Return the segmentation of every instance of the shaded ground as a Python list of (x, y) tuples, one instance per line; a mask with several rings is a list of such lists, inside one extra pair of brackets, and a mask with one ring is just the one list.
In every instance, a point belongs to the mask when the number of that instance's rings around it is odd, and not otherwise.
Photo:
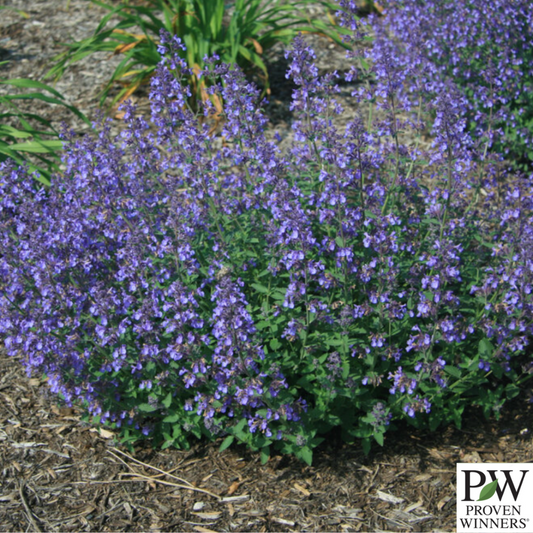
[(78, 413), (74, 409), (56, 407), (41, 380), (25, 377), (20, 361), (0, 354), (0, 531), (309, 531), (455, 531), (455, 475), (457, 462), (533, 462), (533, 405), (523, 398), (505, 406), (500, 421), (487, 421), (473, 411), (466, 416), (462, 431), (449, 427), (431, 435), (405, 427), (387, 435), (384, 448), (377, 447), (366, 457), (358, 447), (343, 444), (333, 436), (317, 449), (312, 468), (290, 457), (274, 456), (262, 467), (258, 456), (238, 446), (218, 453), (219, 442), (208, 444), (196, 442), (190, 451), (169, 450), (155, 451), (147, 443), (137, 447), (132, 455), (114, 445), (112, 434), (105, 431), (101, 434), (80, 422)]
[[(312, 468), (289, 457), (274, 456), (262, 467), (258, 456), (238, 446), (218, 454), (219, 444), (196, 443), (190, 451), (155, 451), (144, 443), (130, 456), (114, 446), (112, 434), (99, 432), (81, 423), (76, 410), (57, 408), (40, 380), (26, 378), (21, 363), (0, 353), (0, 531), (445, 531), (455, 531), (455, 471), (457, 462), (533, 462), (533, 405), (524, 396), (503, 408), (501, 420), (485, 421), (473, 410), (467, 415), (462, 430), (449, 427), (431, 436), (404, 426), (397, 432), (387, 434), (384, 448), (376, 448), (367, 458), (357, 446), (346, 446), (333, 435), (316, 452)], [(26, 10), (30, 18), (24, 19), (14, 12), (3, 12), (0, 21), (0, 58), (12, 61), (0, 69), (1, 78), (29, 77), (41, 80), (53, 56), (61, 51), (60, 43), (90, 35), (104, 11), (84, 0), (35, 0), (29, 4), (24, 0), (5, 0), (5, 4)], [(76, 64), (56, 86), (69, 100), (90, 116), (95, 111), (99, 92), (121, 58), (99, 54)], [(288, 141), (291, 122), (289, 110), (291, 87), (284, 78), (286, 64), (280, 47), (269, 56), (272, 92), (267, 112), (274, 126)], [(344, 52), (320, 37), (305, 36), (316, 48), (320, 70), (345, 70)], [(45, 105), (34, 110), (56, 121), (73, 119), (71, 115)], [(339, 126), (351, 119), (349, 87), (344, 87), (340, 99), (349, 112), (338, 118)], [(147, 100), (142, 94), (138, 98), (141, 109), (146, 108)]]

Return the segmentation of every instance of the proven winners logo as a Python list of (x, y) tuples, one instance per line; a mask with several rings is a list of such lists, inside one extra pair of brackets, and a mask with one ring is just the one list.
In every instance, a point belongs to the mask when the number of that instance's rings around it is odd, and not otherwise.
[(457, 463), (457, 533), (472, 532), (494, 533), (499, 532), (515, 532), (528, 533), (533, 532), (533, 463), (489, 463), (485, 464), (473, 463)]

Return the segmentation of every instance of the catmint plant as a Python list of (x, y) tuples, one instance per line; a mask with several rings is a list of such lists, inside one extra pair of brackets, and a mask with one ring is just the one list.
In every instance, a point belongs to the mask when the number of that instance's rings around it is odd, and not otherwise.
[(377, 121), (358, 115), (340, 132), (331, 119), (341, 112), (335, 73), (319, 77), (313, 52), (299, 35), (288, 52), (288, 76), (293, 80), (294, 143), (286, 153), (266, 138), (258, 91), (237, 68), (208, 61), (201, 75), (213, 78), (210, 90), (225, 100), (222, 139), (215, 138), (208, 121), (216, 111), (207, 100), (197, 115), (186, 106), (188, 91), (179, 78), (187, 74), (180, 39), (162, 33), (160, 51), (163, 56), (151, 85), (152, 116), (147, 122), (130, 103), (125, 110), (126, 130), (115, 140), (104, 120), (99, 136), (76, 139), (65, 132), (65, 170), (47, 188), (30, 179), (26, 167), (0, 166), (0, 309), (0, 330), (10, 355), (23, 353), (26, 371), (46, 375), (48, 385), (66, 404), (80, 403), (93, 421), (110, 425), (124, 444), (151, 437), (156, 445), (188, 447), (191, 437), (222, 438), (221, 449), (238, 440), (259, 451), (266, 462), (272, 447), (311, 463), (312, 451), (332, 428), (340, 427), (346, 441), (360, 441), (366, 451), (399, 421), (433, 429), (452, 421), (459, 425), (464, 408), (475, 404), (496, 415), (505, 399), (516, 395), (531, 372), (527, 349), (532, 330), (532, 232), (533, 212), (531, 182), (476, 157), (463, 118), (463, 102), (447, 92), (434, 101), (434, 144), (425, 149), (406, 144), (405, 130), (420, 132), (420, 118), (398, 119), (396, 103), (405, 98), (400, 85), (389, 84), (375, 99), (384, 111)]
[(466, 130), (482, 156), (489, 150), (511, 161), (520, 168), (531, 171), (533, 158), (533, 18), (530, 2), (526, 0), (511, 2), (497, 0), (489, 3), (479, 0), (458, 1), (452, 0), (395, 0), (384, 2), (385, 12), (382, 18), (372, 17), (370, 22), (375, 40), (366, 58), (374, 65), (377, 80), (383, 91), (392, 84), (397, 86), (398, 107), (407, 110), (414, 109), (421, 98), (423, 108), (449, 91), (465, 109), (462, 117), (466, 122)]

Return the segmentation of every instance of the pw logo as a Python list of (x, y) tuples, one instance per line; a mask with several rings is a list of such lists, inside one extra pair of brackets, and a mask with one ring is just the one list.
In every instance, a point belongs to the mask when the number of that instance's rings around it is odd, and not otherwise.
[(528, 463), (511, 464), (505, 463), (488, 463), (465, 464), (457, 463), (457, 533), (477, 532), (482, 533), (500, 533), (504, 531), (508, 533), (524, 533), (533, 531), (533, 508), (531, 504), (533, 492), (533, 465)]
[[(508, 487), (515, 502), (517, 501), (521, 489), (526, 475), (530, 472), (527, 470), (520, 470), (521, 478), (517, 486), (511, 474), (513, 470), (500, 470), (501, 474), (505, 477), (505, 484), (500, 489), (496, 474), (497, 470), (488, 470), (485, 472), (478, 470), (464, 470), (463, 472), (465, 479), (464, 483), (465, 489), (465, 496), (461, 501), (474, 501), (471, 495), (471, 490), (484, 486), (476, 501), (482, 501), (490, 499), (496, 493), (501, 502)], [(488, 473), (493, 482), (486, 484), (486, 473)], [(475, 479), (478, 483), (473, 483)]]

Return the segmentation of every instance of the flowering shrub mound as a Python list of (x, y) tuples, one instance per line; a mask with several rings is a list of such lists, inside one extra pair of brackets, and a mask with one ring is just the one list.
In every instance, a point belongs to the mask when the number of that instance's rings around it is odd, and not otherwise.
[[(67, 403), (80, 402), (92, 419), (115, 427), (126, 444), (148, 435), (156, 445), (186, 447), (191, 436), (224, 437), (223, 448), (238, 440), (259, 451), (265, 461), (272, 446), (310, 462), (313, 449), (329, 430), (339, 425), (347, 441), (360, 440), (366, 451), (374, 440), (383, 445), (384, 433), (397, 419), (433, 429), (452, 420), (459, 425), (465, 405), (480, 405), (487, 414), (497, 413), (505, 399), (516, 395), (530, 368), (524, 351), (531, 335), (533, 250), (531, 181), (502, 174), (496, 165), (472, 155), (459, 110), (445, 97), (435, 104), (435, 146), (426, 152), (402, 144), (395, 120), (375, 121), (357, 118), (340, 133), (331, 124), (331, 115), (343, 111), (335, 101), (334, 75), (318, 77), (313, 54), (298, 37), (293, 44), (288, 74), (298, 86), (293, 95), (295, 142), (286, 156), (263, 135), (265, 120), (256, 103), (258, 92), (237, 69), (209, 64), (201, 75), (223, 78), (224, 83), (210, 87), (224, 99), (225, 123), (222, 142), (209, 136), (209, 125), (187, 109), (186, 66), (179, 56), (181, 42), (163, 34), (161, 52), (165, 55), (152, 82), (152, 118), (156, 134), (131, 105), (126, 110), (127, 128), (120, 139), (112, 139), (105, 123), (98, 138), (67, 139), (64, 170), (47, 189), (30, 177), (25, 169), (3, 164), (0, 171), (0, 328), (9, 354), (23, 354), (27, 371), (46, 374), (50, 389)], [(207, 100), (202, 113), (212, 113)]]
[(400, 107), (408, 102), (416, 107), (421, 97), (427, 103), (451, 86), (463, 101), (471, 137), (483, 145), (489, 138), (492, 149), (525, 168), (533, 169), (533, 13), (530, 0), (496, 0), (489, 2), (481, 0), (385, 0), (386, 14), (382, 19), (374, 19), (372, 26), (375, 31), (375, 44), (369, 52), (369, 58), (381, 66), (377, 74), (383, 81), (392, 64), (398, 77), (387, 78), (389, 84), (403, 84), (403, 93), (398, 95)]

